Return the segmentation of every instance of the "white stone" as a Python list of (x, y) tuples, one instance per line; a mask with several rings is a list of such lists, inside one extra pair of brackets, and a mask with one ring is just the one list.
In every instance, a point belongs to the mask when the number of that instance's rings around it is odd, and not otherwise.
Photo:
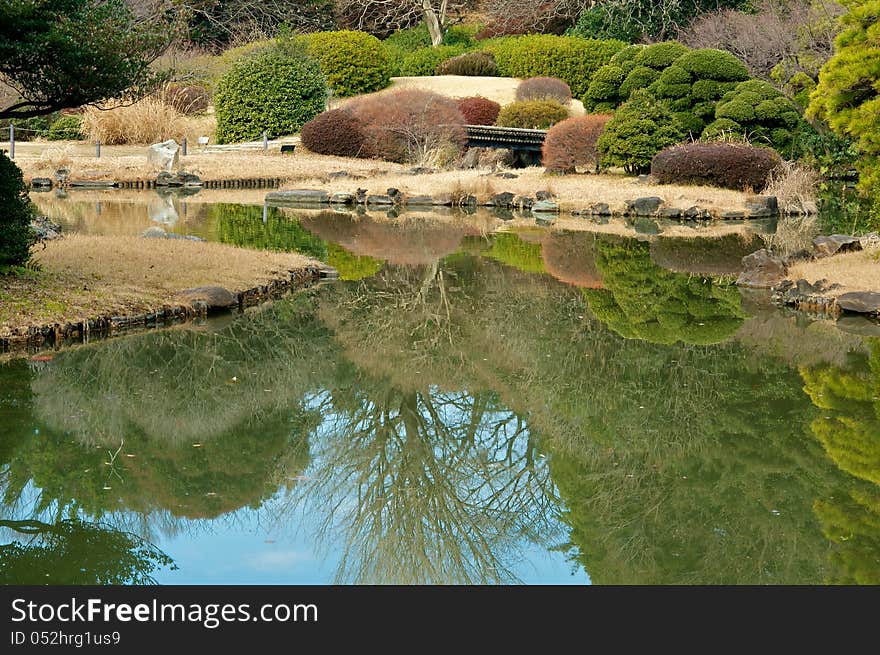
[(150, 145), (148, 151), (148, 163), (164, 170), (170, 172), (178, 162), (179, 158), (179, 146), (175, 140), (171, 139), (163, 142)]

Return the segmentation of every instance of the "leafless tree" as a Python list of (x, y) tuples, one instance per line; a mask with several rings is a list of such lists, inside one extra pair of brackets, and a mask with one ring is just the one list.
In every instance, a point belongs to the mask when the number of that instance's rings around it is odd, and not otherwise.
[(363, 30), (383, 37), (397, 30), (411, 27), (422, 21), (426, 24), (434, 47), (441, 44), (445, 28), (466, 9), (471, 8), (475, 5), (475, 0), (336, 0), (336, 11), (339, 22), (345, 26)]
[(535, 33), (560, 33), (576, 22), (579, 15), (596, 4), (596, 0), (540, 0), (536, 2), (529, 2), (522, 0), (486, 0), (483, 6), (484, 10), (490, 21), (484, 34), (490, 36), (508, 34)]

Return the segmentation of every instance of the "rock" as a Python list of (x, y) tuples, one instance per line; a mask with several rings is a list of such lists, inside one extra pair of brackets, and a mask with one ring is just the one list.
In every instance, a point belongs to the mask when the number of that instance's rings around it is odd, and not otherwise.
[(504, 192), (493, 195), (490, 200), (491, 206), (506, 208), (511, 206), (516, 196), (512, 193), (508, 192)]
[(627, 206), (628, 212), (637, 216), (652, 216), (656, 215), (663, 202), (662, 198), (655, 196), (642, 197), (626, 202)]
[(495, 176), (504, 179), (517, 179), (519, 176), (515, 174), (508, 172), (499, 172), (501, 173), (496, 173)]
[(72, 188), (89, 189), (105, 189), (118, 187), (118, 182), (111, 180), (73, 180), (68, 182), (68, 186)]
[(661, 233), (662, 231), (658, 223), (648, 217), (638, 217), (632, 221), (632, 225), (636, 233), (651, 235), (656, 235)]
[(531, 210), (533, 214), (548, 213), (559, 213), (560, 210), (557, 204), (548, 200), (540, 200), (532, 205)]
[(864, 316), (847, 315), (843, 315), (836, 321), (835, 326), (842, 331), (860, 336), (873, 337), (880, 337), (880, 324), (875, 321)]
[(493, 207), (492, 212), (494, 216), (504, 221), (511, 220), (514, 218), (513, 212), (510, 209), (501, 207)]
[(180, 171), (175, 174), (166, 171), (162, 171), (157, 175), (156, 182), (156, 187), (199, 187), (203, 185), (202, 181), (198, 175)]
[(777, 196), (756, 195), (747, 197), (744, 203), (749, 218), (773, 217), (779, 215), (779, 208)]
[(747, 217), (747, 213), (742, 210), (731, 210), (727, 211), (721, 212), (720, 217), (722, 219), (729, 219), (727, 220), (736, 219), (744, 219)]
[(661, 207), (658, 211), (658, 216), (662, 218), (671, 219), (677, 219), (681, 218), (683, 214), (683, 210), (679, 208), (671, 207)]
[(356, 204), (362, 205), (366, 203), (367, 193), (367, 189), (358, 188), (355, 193)]
[(41, 177), (31, 178), (30, 187), (36, 189), (51, 189), (53, 186), (53, 181), (49, 178)]
[(880, 293), (874, 292), (851, 292), (842, 295), (837, 298), (837, 304), (844, 311), (862, 314), (876, 314), (880, 313)]
[(743, 270), (735, 283), (740, 286), (755, 288), (770, 288), (785, 280), (787, 269), (782, 259), (766, 249), (762, 249), (742, 258)]
[(458, 206), (470, 208), (475, 209), (478, 205), (477, 199), (475, 195), (469, 194), (459, 200)]
[(386, 190), (386, 194), (392, 199), (395, 204), (400, 204), (403, 200), (403, 195), (399, 189), (391, 187)]
[(436, 171), (430, 168), (424, 167), (415, 167), (408, 170), (407, 173), (410, 175), (417, 175), (432, 174)]
[(354, 194), (347, 192), (337, 192), (331, 195), (329, 201), (332, 204), (338, 204), (349, 205), (355, 203), (355, 198)]
[(657, 183), (657, 179), (653, 176), (649, 174), (640, 174), (637, 179), (637, 183), (642, 184), (648, 185)]
[(55, 179), (59, 184), (63, 185), (67, 180), (69, 176), (69, 169), (65, 168), (60, 168), (55, 171), (54, 175)]
[(329, 195), (326, 191), (310, 189), (297, 189), (299, 190), (280, 191), (270, 192), (266, 194), (265, 201), (270, 204), (323, 204), (329, 202)]
[(702, 220), (709, 219), (711, 216), (710, 212), (706, 209), (695, 206), (691, 206), (683, 212), (683, 217), (689, 219), (698, 220)]
[(557, 197), (552, 192), (545, 190), (540, 190), (535, 193), (536, 200), (541, 201), (552, 201)]
[(805, 249), (801, 249), (790, 254), (784, 257), (783, 260), (786, 266), (790, 266), (793, 262), (808, 260), (813, 258), (813, 253)]
[(380, 195), (368, 195), (366, 198), (366, 205), (384, 205), (386, 206), (395, 204), (393, 198), (387, 195)]
[(819, 285), (814, 285), (810, 283), (805, 279), (801, 279), (803, 278), (797, 280), (794, 287), (799, 295), (804, 296), (809, 296), (817, 293)]
[(612, 213), (610, 207), (607, 203), (595, 203), (590, 206), (589, 210), (592, 215), (599, 216), (610, 216)]
[(434, 205), (434, 199), (430, 196), (414, 196), (412, 197), (407, 197), (405, 200), (405, 204), (408, 206), (420, 206), (425, 207)]
[(60, 224), (54, 222), (47, 217), (40, 216), (31, 221), (30, 226), (33, 231), (39, 240), (44, 241), (54, 240), (60, 238), (62, 229)]
[(160, 143), (156, 143), (149, 146), (147, 156), (147, 162), (151, 165), (170, 172), (179, 160), (179, 145), (175, 140), (171, 139)]
[(167, 234), (163, 228), (157, 226), (153, 226), (146, 229), (141, 235), (144, 238), (166, 238)]
[(226, 289), (218, 286), (204, 286), (196, 288), (184, 290), (176, 295), (177, 298), (194, 306), (198, 303), (203, 303), (208, 311), (227, 309), (238, 304), (236, 296)]
[(460, 163), (459, 167), (463, 169), (474, 169), (479, 166), (481, 153), (479, 148), (468, 148)]
[(814, 253), (815, 257), (825, 257), (837, 254), (862, 250), (862, 245), (860, 239), (851, 236), (838, 234), (827, 236), (821, 236), (814, 238), (813, 243)]
[(332, 180), (337, 179), (347, 178), (351, 177), (349, 171), (336, 171), (328, 173), (327, 177)]

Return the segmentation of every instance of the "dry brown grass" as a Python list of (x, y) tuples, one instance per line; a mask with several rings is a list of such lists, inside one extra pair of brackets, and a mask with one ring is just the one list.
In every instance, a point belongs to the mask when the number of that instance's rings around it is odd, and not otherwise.
[(182, 240), (158, 240), (118, 236), (89, 236), (73, 234), (47, 244), (46, 249), (36, 249), (35, 258), (42, 270), (24, 277), (0, 277), (0, 335), (25, 326), (77, 321), (98, 316), (142, 313), (172, 302), (175, 294), (184, 289), (207, 285), (219, 285), (236, 292), (266, 283), (273, 279), (288, 277), (288, 272), (315, 262), (297, 254), (249, 250), (220, 244)]
[(107, 145), (136, 144), (149, 144), (164, 141), (173, 138), (179, 142), (185, 137), (192, 143), (197, 143), (197, 136), (204, 135), (212, 137), (216, 128), (216, 121), (213, 116), (186, 116), (159, 97), (149, 96), (131, 104), (109, 103), (100, 108), (87, 106), (82, 116), (84, 132), (90, 142), (98, 141)]
[(811, 283), (824, 279), (841, 286), (822, 295), (837, 296), (844, 293), (856, 291), (867, 291), (880, 292), (880, 249), (870, 249), (857, 252), (843, 254), (811, 261), (798, 262), (790, 267), (788, 275), (791, 280), (804, 279)]
[(772, 196), (776, 196), (781, 209), (803, 210), (808, 203), (815, 203), (818, 193), (819, 175), (814, 169), (795, 162), (784, 161), (771, 176), (769, 184), (763, 193)]

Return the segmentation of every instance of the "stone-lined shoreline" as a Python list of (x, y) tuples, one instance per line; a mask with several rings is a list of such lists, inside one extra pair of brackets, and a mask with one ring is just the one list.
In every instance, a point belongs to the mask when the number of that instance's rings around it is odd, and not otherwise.
[[(178, 325), (208, 315), (212, 308), (205, 303), (196, 301), (191, 303), (167, 304), (152, 311), (136, 315), (122, 316), (104, 315), (64, 324), (58, 323), (14, 329), (10, 336), (0, 337), (0, 353), (33, 352), (47, 348), (56, 348), (89, 342), (94, 339), (108, 338), (132, 332)], [(337, 277), (336, 271), (330, 267), (310, 265), (302, 268), (289, 271), (289, 277), (281, 278), (233, 294), (235, 303), (229, 310), (240, 312), (249, 307), (280, 298), (290, 292), (308, 287), (322, 279), (331, 279)]]

